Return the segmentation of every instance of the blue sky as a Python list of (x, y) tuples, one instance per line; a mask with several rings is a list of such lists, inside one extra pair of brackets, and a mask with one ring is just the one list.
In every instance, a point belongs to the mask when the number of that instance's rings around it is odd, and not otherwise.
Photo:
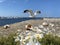
[(13, 16), (17, 17), (15, 16), (19, 17), (17, 16), (22, 17), (28, 17), (29, 15), (28, 14), (24, 14), (23, 11), (26, 9), (32, 9), (33, 11), (40, 10), (41, 12), (42, 13), (36, 16), (39, 17), (60, 17), (60, 0), (0, 0), (0, 16), (5, 16), (5, 17), (9, 16)]

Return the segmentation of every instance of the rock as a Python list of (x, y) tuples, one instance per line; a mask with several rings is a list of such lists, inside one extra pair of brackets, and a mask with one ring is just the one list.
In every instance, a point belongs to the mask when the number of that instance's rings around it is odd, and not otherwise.
[(4, 25), (4, 29), (10, 28), (10, 25), (6, 24), (8, 25)]
[(46, 22), (43, 22), (42, 24), (43, 26), (47, 26), (50, 25)]
[(50, 23), (49, 25), (52, 27), (54, 27), (54, 24)]
[(25, 28), (28, 30), (32, 29), (33, 28), (31, 24), (27, 24), (26, 26), (25, 24)]
[(43, 25), (39, 25), (39, 28), (43, 29), (45, 27)]
[(42, 33), (43, 31), (37, 27), (34, 27), (34, 30), (38, 33)]

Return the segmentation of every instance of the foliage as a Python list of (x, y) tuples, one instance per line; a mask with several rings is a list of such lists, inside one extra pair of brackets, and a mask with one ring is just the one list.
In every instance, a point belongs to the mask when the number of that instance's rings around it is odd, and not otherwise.
[[(42, 44), (40, 45), (60, 45), (60, 37), (51, 35), (52, 34), (47, 34), (49, 35), (45, 35), (43, 38), (39, 39), (38, 37), (38, 41)], [(0, 37), (0, 45), (20, 45), (19, 42), (15, 42), (15, 38), (13, 37), (16, 35), (13, 34), (11, 34), (7, 37), (2, 37), (4, 36)]]
[(19, 45), (19, 42), (15, 42), (14, 35), (15, 34), (11, 34), (7, 37), (2, 37), (4, 36), (0, 37), (0, 45)]
[(38, 41), (43, 45), (60, 45), (60, 37), (51, 35), (52, 34), (47, 34), (49, 35), (45, 35), (41, 40)]

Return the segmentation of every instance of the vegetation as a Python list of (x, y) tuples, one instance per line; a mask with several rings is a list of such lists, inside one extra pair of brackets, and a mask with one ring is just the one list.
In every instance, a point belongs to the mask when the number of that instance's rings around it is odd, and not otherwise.
[[(60, 37), (51, 35), (50, 33), (49, 35), (45, 35), (42, 39), (38, 39), (41, 44), (44, 45), (60, 45)], [(20, 45), (19, 42), (15, 42), (14, 35), (15, 34), (11, 34), (7, 37), (2, 37), (4, 36), (0, 37), (0, 45)]]
[(46, 35), (40, 40), (38, 41), (43, 45), (60, 45), (60, 37), (51, 35), (51, 34), (47, 35)]
[(0, 45), (19, 45), (19, 42), (15, 42), (14, 35), (15, 34), (11, 34), (7, 37), (2, 37), (4, 36), (0, 37)]

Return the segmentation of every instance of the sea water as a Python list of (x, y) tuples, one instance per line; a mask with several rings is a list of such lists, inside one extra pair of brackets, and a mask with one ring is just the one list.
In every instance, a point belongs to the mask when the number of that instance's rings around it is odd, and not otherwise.
[(4, 19), (0, 19), (0, 26), (2, 26), (7, 24), (11, 24), (24, 21), (32, 19), (36, 20), (37, 19), (43, 19), (39, 17), (40, 18), (16, 18)]

